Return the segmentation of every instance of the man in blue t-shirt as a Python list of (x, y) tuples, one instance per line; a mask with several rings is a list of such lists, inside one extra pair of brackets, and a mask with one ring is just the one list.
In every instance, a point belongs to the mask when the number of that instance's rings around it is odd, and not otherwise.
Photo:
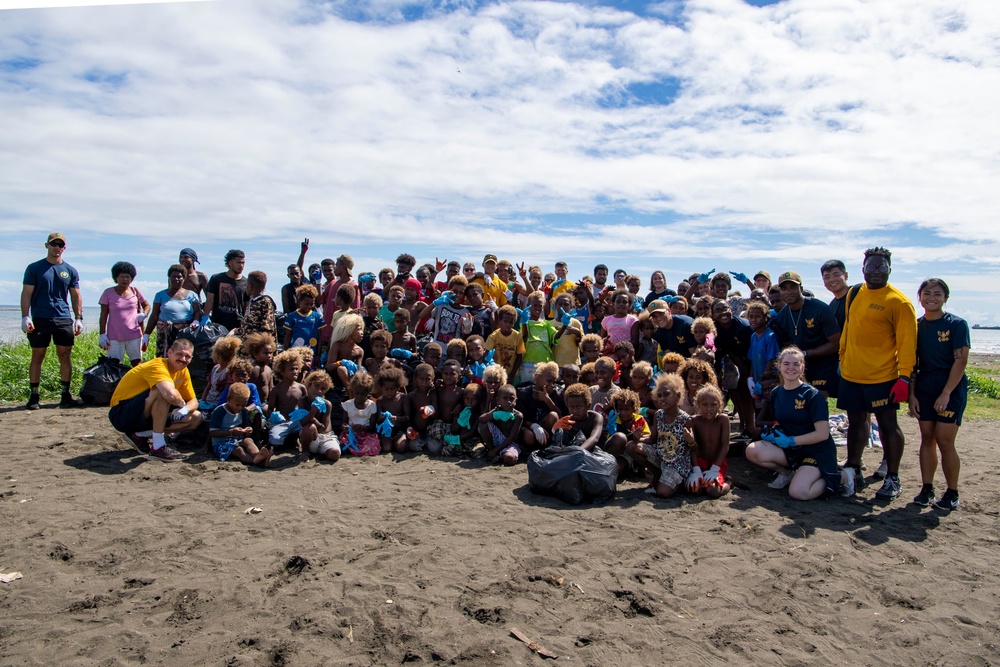
[[(83, 329), (82, 301), (79, 289), (79, 272), (61, 259), (67, 245), (64, 235), (54, 231), (49, 235), (45, 244), (48, 253), (45, 258), (28, 265), (24, 274), (20, 303), (22, 319), (21, 328), (27, 335), (32, 354), (29, 369), (30, 394), (26, 409), (35, 410), (40, 407), (39, 390), (42, 365), (50, 343), (55, 343), (60, 366), (62, 389), (60, 407), (76, 407), (80, 403), (69, 394), (72, 375), (71, 353), (75, 338)], [(72, 299), (72, 313), (68, 305)]]

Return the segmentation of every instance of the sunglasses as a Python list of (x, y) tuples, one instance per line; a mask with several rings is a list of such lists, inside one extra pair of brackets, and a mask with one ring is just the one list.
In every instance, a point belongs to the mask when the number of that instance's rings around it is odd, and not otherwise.
[(63, 248), (65, 247), (65, 243), (61, 241), (54, 241), (47, 244), (52, 247)]
[(475, 268), (473, 267), (464, 267), (463, 270), (463, 272), (468, 272), (466, 273), (475, 272)]

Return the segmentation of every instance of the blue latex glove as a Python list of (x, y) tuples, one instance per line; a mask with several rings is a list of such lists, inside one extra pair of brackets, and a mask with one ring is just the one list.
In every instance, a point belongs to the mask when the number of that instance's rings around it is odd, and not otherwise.
[(285, 417), (278, 411), (276, 410), (271, 413), (268, 421), (272, 424), (277, 424), (285, 421)]
[(349, 450), (358, 451), (357, 437), (352, 426), (348, 426), (348, 442), (346, 446), (342, 447), (342, 452)]
[[(494, 359), (495, 355), (495, 350), (489, 350), (484, 357), (484, 365), (487, 366), (494, 365), (495, 363)], [(839, 373), (839, 367), (838, 370)]]
[(328, 352), (323, 352), (320, 358), (320, 366), (321, 368), (325, 368), (328, 357)]
[(319, 267), (312, 272), (311, 277), (313, 283), (319, 283), (323, 276), (322, 271)]
[(349, 376), (352, 376), (357, 372), (359, 368), (357, 364), (350, 360), (341, 360), (341, 366), (347, 369)]
[(454, 295), (451, 291), (446, 291), (440, 296), (431, 303), (435, 306), (452, 305), (454, 301)]
[(469, 367), (470, 371), (475, 378), (481, 379), (485, 370), (486, 366), (481, 362), (473, 362)]
[(414, 356), (414, 353), (410, 351), (403, 348), (393, 348), (389, 354), (390, 357), (398, 359), (410, 360)]
[(209, 315), (205, 315), (201, 318), (200, 322), (200, 326), (207, 326), (207, 325), (212, 323), (212, 321)]
[(777, 311), (773, 309), (769, 309), (768, 314), (769, 312), (769, 317), (772, 319), (776, 317), (777, 317), (778, 313)]
[(288, 417), (288, 421), (300, 421), (308, 415), (309, 411), (303, 408), (297, 408), (291, 412)]
[(616, 411), (612, 409), (609, 411), (605, 425), (605, 429), (608, 435), (610, 436), (614, 435), (617, 431), (617, 423), (618, 415)]
[(467, 405), (462, 411), (458, 417), (457, 420), (458, 425), (464, 428), (471, 428), (471, 424), (472, 408)]
[(445, 445), (452, 446), (461, 446), (461, 440), (459, 435), (448, 434), (444, 436), (443, 441)]
[(527, 324), (530, 320), (530, 307), (527, 307), (522, 310), (518, 310), (519, 316), (519, 324), (523, 325)]
[(513, 413), (514, 412), (498, 410), (494, 410), (492, 413), (494, 419), (501, 421), (512, 421), (515, 417)]
[(762, 433), (762, 439), (784, 449), (796, 446), (794, 437), (785, 434), (776, 427), (769, 432)]
[(393, 416), (391, 412), (386, 411), (381, 414), (385, 418), (377, 425), (376, 429), (379, 434), (385, 437), (391, 437), (393, 428), (391, 417)]
[(736, 280), (741, 283), (746, 283), (750, 281), (747, 275), (741, 272), (737, 272), (729, 271), (730, 275)]
[(210, 413), (216, 406), (209, 402), (203, 400), (199, 400), (199, 410), (205, 411)]
[(713, 273), (717, 270), (714, 268), (709, 271), (704, 273), (699, 274), (697, 281), (701, 283), (709, 282)]
[(641, 311), (644, 307), (644, 299), (638, 296), (635, 296), (633, 302), (633, 309), (637, 311)]
[(754, 398), (761, 398), (763, 395), (763, 390), (762, 386), (759, 382), (755, 381), (752, 394)]
[(654, 365), (653, 368), (653, 375), (651, 380), (649, 384), (649, 389), (654, 389), (659, 376), (663, 375), (664, 371), (658, 369), (658, 367)]
[(550, 287), (550, 290), (554, 292), (555, 291), (564, 284), (566, 283), (566, 279), (559, 279), (552, 283)]
[(318, 396), (313, 399), (310, 406), (316, 407), (319, 413), (325, 414), (327, 410), (327, 406), (326, 402), (323, 397)]
[(666, 295), (659, 298), (669, 304), (677, 303), (680, 299), (680, 297), (671, 295)]

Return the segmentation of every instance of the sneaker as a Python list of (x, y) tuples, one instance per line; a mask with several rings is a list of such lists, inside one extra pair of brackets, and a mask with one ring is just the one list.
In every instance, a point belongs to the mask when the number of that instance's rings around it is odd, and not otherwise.
[(859, 469), (851, 467), (850, 469), (853, 471), (854, 477), (854, 488), (856, 493), (860, 491), (865, 488), (867, 484), (863, 472)]
[(949, 490), (943, 494), (941, 498), (933, 502), (935, 508), (947, 511), (951, 511), (956, 509), (960, 506), (960, 502), (957, 493), (954, 493)]
[(171, 462), (183, 460), (187, 457), (172, 447), (167, 445), (159, 449), (151, 449), (149, 453), (150, 458), (155, 458), (167, 462)]
[(899, 496), (901, 491), (901, 488), (899, 480), (897, 476), (889, 476), (887, 475), (884, 480), (882, 487), (875, 494), (876, 498), (887, 500), (893, 500)]
[(70, 393), (63, 393), (59, 405), (60, 408), (74, 408), (78, 407), (82, 405), (81, 401), (72, 397)]
[(846, 469), (846, 474), (842, 475), (841, 482), (840, 495), (844, 497), (852, 497), (855, 493), (855, 476), (853, 473), (853, 469)]
[(148, 439), (139, 436), (132, 432), (122, 432), (122, 437), (128, 445), (132, 447), (141, 454), (149, 454), (150, 450)]
[(921, 507), (928, 507), (932, 501), (934, 495), (934, 491), (933, 487), (928, 488), (924, 487), (913, 499), (913, 503)]
[(32, 393), (25, 407), (28, 410), (38, 410), (40, 407), (40, 396), (36, 393)]
[(887, 461), (883, 459), (878, 467), (873, 474), (875, 478), (882, 479), (886, 478), (887, 474)]
[(794, 470), (789, 470), (783, 473), (779, 472), (773, 481), (768, 484), (769, 488), (777, 490), (783, 489), (789, 485), (794, 475)]

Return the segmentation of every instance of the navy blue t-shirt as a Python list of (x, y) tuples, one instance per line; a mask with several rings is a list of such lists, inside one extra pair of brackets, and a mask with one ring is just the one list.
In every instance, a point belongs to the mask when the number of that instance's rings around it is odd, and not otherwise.
[(68, 301), (70, 289), (79, 288), (80, 277), (76, 269), (67, 263), (53, 264), (43, 259), (27, 265), (22, 283), (34, 287), (31, 297), (30, 314), (37, 318), (71, 318), (72, 316)]
[[(827, 421), (829, 417), (828, 405), (826, 399), (811, 385), (804, 383), (795, 390), (788, 390), (781, 386), (776, 387), (772, 390), (771, 397), (774, 417), (783, 433), (792, 436), (804, 435), (815, 431), (815, 421)], [(835, 447), (832, 434), (824, 444)]]
[(672, 315), (672, 324), (670, 329), (658, 327), (654, 330), (653, 338), (659, 345), (663, 352), (676, 352), (686, 358), (690, 357), (692, 348), (697, 347), (691, 328), (694, 321), (691, 317), (683, 315)]
[(803, 351), (813, 349), (828, 342), (829, 337), (840, 333), (840, 327), (833, 312), (828, 305), (814, 297), (803, 297), (803, 304), (797, 312), (788, 307), (783, 308), (771, 322), (771, 326), (778, 335), (780, 344), (783, 348), (793, 343)]
[(840, 329), (843, 330), (844, 323), (846, 318), (846, 299), (847, 295), (846, 294), (842, 297), (835, 298), (828, 303), (829, 307), (833, 312), (836, 320)]
[(753, 330), (746, 319), (734, 316), (733, 315), (729, 329), (724, 329), (716, 323), (717, 331), (715, 342), (716, 349), (720, 353), (743, 359), (749, 359), (750, 340), (753, 334)]
[(923, 317), (918, 318), (917, 363), (916, 369), (921, 372), (950, 372), (954, 361), (954, 351), (963, 347), (971, 347), (969, 325), (964, 319), (949, 313), (944, 313), (942, 317), (936, 320), (927, 320)]

